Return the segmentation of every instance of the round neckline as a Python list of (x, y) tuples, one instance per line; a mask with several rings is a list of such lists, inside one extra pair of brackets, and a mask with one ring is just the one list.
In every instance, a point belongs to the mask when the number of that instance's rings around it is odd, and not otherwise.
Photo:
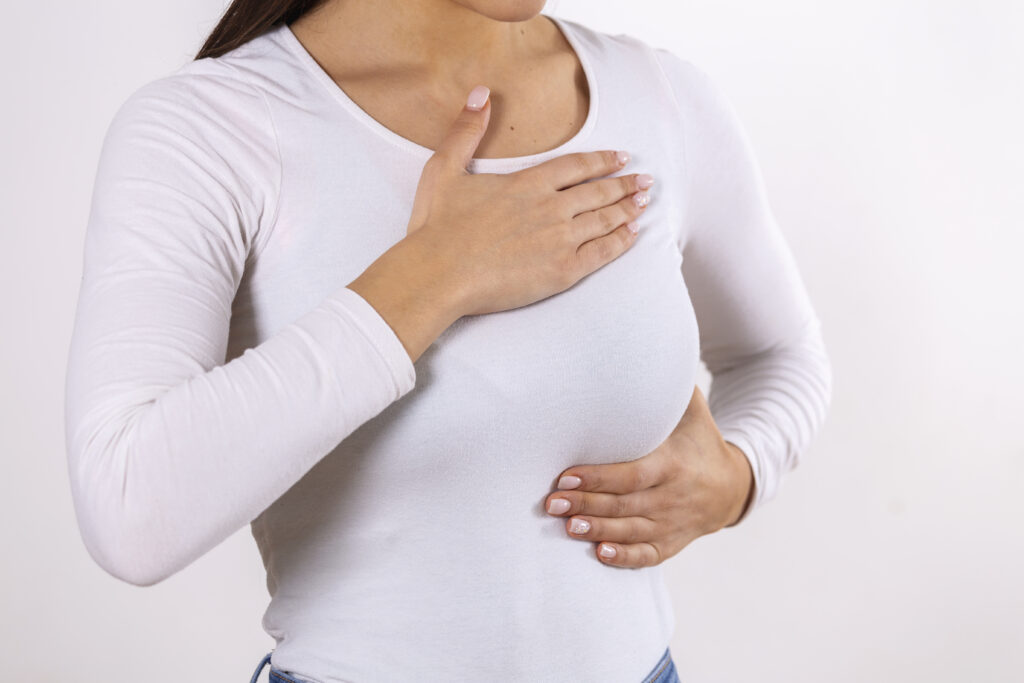
[[(470, 172), (498, 172), (518, 170), (567, 153), (578, 146), (587, 139), (595, 126), (599, 101), (596, 77), (589, 56), (571, 27), (563, 19), (546, 14), (564, 36), (580, 62), (586, 79), (589, 92), (589, 108), (583, 125), (571, 138), (554, 148), (525, 156), (480, 158), (474, 157), (466, 168)], [(285, 43), (315, 79), (323, 85), (338, 103), (371, 131), (391, 143), (421, 158), (425, 162), (435, 151), (395, 132), (371, 116), (353, 100), (344, 91), (317, 62), (297, 38), (287, 23), (282, 23), (278, 30)]]

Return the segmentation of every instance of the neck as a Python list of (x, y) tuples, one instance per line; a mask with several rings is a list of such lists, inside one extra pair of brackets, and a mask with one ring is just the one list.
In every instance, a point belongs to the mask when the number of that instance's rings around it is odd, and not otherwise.
[(499, 20), (489, 17), (448, 0), (330, 0), (316, 10), (305, 15), (290, 26), (307, 46), (311, 43), (333, 63), (344, 64), (348, 73), (399, 72), (432, 83), (448, 83), (454, 88), (468, 89), (518, 65), (535, 60), (550, 39), (552, 27), (548, 19), (536, 13)]

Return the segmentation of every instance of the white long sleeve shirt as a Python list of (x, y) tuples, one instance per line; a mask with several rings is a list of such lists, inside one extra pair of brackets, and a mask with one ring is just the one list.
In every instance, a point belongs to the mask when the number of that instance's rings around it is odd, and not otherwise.
[(89, 553), (105, 571), (134, 585), (153, 585), (186, 567), (248, 523), (266, 567), (270, 599), (262, 624), (277, 643), (271, 664), (306, 681), (641, 681), (670, 643), (675, 618), (660, 566), (629, 570), (600, 563), (591, 542), (573, 539), (542, 504), (567, 466), (628, 461), (649, 453), (667, 438), (687, 408), (701, 359), (713, 376), (708, 402), (721, 433), (750, 459), (756, 482), (751, 512), (772, 498), (824, 420), (831, 393), (831, 373), (819, 324), (791, 253), (773, 217), (750, 143), (723, 93), (691, 62), (625, 34), (611, 35), (552, 16), (582, 61), (590, 91), (590, 111), (579, 133), (553, 150), (521, 157), (474, 159), (472, 173), (509, 173), (576, 150), (625, 149), (633, 159), (620, 173), (649, 172), (657, 179), (634, 246), (560, 294), (518, 309), (458, 319), (413, 363), (392, 329), (368, 302), (345, 286), (404, 236), (418, 179), (432, 151), (389, 130), (354, 104), (283, 24), (220, 57), (194, 61), (135, 90), (117, 111), (104, 138), (87, 228), (82, 281), (67, 369), (66, 432), (70, 481), (80, 531)]

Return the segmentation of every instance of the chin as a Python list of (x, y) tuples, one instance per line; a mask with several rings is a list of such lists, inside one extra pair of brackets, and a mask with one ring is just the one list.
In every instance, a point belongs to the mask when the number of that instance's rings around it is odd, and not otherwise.
[(495, 20), (507, 22), (519, 22), (531, 19), (538, 15), (546, 4), (546, 0), (456, 0), (456, 3), (471, 10)]

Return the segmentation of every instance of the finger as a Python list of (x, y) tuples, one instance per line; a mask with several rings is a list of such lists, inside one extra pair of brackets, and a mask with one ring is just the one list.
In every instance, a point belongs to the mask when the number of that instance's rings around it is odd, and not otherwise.
[[(618, 567), (629, 568), (638, 568), (656, 565), (662, 563), (662, 554), (654, 543), (648, 542), (642, 542), (634, 544), (626, 544), (602, 542), (597, 544), (595, 551), (599, 560), (603, 563)], [(606, 554), (608, 550), (612, 551), (612, 557)]]
[[(590, 465), (576, 466), (564, 471), (559, 479), (559, 489), (563, 486), (576, 490), (624, 494), (649, 488), (665, 480), (668, 473), (667, 458), (655, 456), (656, 451), (632, 461), (599, 465)], [(581, 480), (578, 486), (572, 486), (575, 480), (565, 481), (570, 477), (577, 477)]]
[(608, 206), (627, 197), (631, 197), (641, 190), (645, 190), (653, 184), (653, 175), (634, 173), (621, 176), (615, 176), (577, 185), (558, 192), (558, 205), (564, 209), (571, 218), (585, 212)]
[(598, 541), (625, 544), (633, 544), (649, 541), (656, 537), (657, 529), (656, 523), (646, 517), (635, 517), (613, 518), (574, 516), (566, 520), (566, 531), (571, 537), (583, 540)]
[[(597, 270), (623, 255), (635, 242), (638, 235), (639, 225), (634, 219), (617, 225), (611, 222), (615, 219), (603, 220), (599, 224), (595, 222), (599, 230), (611, 230), (609, 232), (583, 242), (577, 249), (571, 272), (578, 273), (577, 280)], [(580, 240), (578, 234), (573, 240)]]
[[(467, 101), (451, 124), (445, 136), (431, 157), (432, 166), (437, 163), (450, 172), (455, 171), (464, 174), (481, 140), (488, 128), (491, 110), (490, 105), (489, 88), (478, 84), (469, 94)], [(470, 107), (471, 102), (476, 108)]]
[[(545, 502), (545, 508), (549, 514), (559, 516), (581, 514), (604, 517), (616, 517), (645, 516), (651, 506), (645, 491), (631, 494), (619, 494), (573, 491), (558, 491), (549, 494)], [(565, 500), (568, 504), (558, 502)]]
[(571, 187), (588, 180), (612, 174), (625, 166), (617, 150), (600, 150), (596, 151), (569, 153), (516, 172), (525, 175), (533, 176), (546, 187), (555, 190)]
[(641, 190), (624, 197), (613, 203), (581, 213), (572, 219), (570, 234), (577, 242), (581, 243), (580, 250), (591, 249), (585, 245), (591, 241), (610, 234), (615, 228), (637, 219), (645, 211), (650, 199), (650, 195), (647, 190)]

